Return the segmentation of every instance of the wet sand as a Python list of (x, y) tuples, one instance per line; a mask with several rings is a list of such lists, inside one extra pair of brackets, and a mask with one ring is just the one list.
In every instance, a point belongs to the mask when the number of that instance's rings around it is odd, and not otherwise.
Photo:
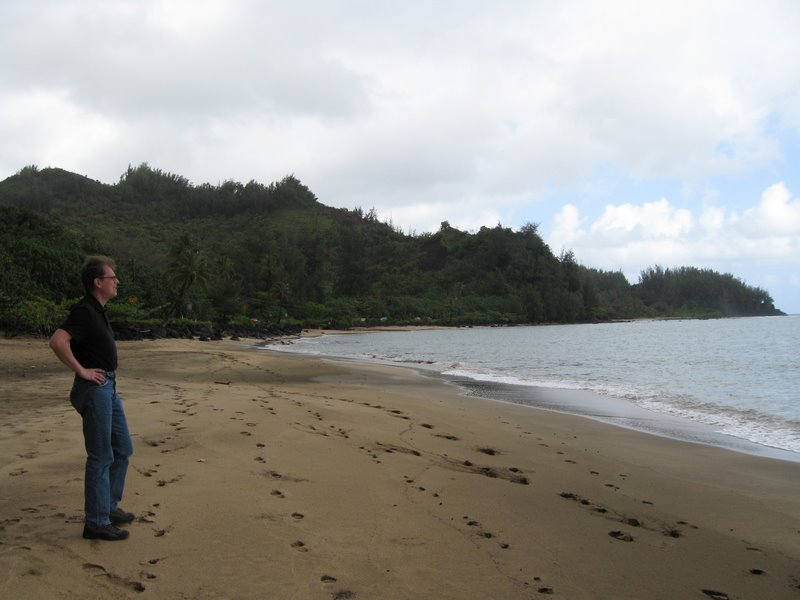
[(119, 390), (124, 399), (135, 447), (123, 506), (137, 515), (129, 540), (114, 543), (81, 539), (84, 452), (79, 418), (66, 399), (72, 377), (41, 340), (0, 340), (0, 598), (282, 598), (318, 599), (495, 598), (656, 598), (769, 599), (800, 598), (800, 465), (652, 436), (587, 419), (460, 395), (458, 388), (407, 369), (255, 351), (245, 343), (174, 340), (120, 343)]

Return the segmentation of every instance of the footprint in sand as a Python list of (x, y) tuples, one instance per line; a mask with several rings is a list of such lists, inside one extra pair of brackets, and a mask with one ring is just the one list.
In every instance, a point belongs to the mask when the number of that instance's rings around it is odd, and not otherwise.
[(492, 456), (496, 455), (500, 453), (499, 451), (493, 448), (489, 447), (480, 447), (476, 449), (478, 451), (485, 454)]
[(160, 480), (156, 483), (158, 487), (163, 487), (169, 484), (175, 483), (180, 481), (180, 480), (185, 476), (181, 474), (169, 480)]
[(291, 547), (301, 552), (306, 552), (309, 550), (308, 549), (303, 541), (299, 540), (297, 540), (291, 544)]
[[(541, 594), (553, 594), (554, 592), (553, 588), (548, 586), (542, 586), (537, 588), (537, 592)], [(541, 577), (536, 577), (532, 578), (534, 582), (541, 582)]]
[(109, 580), (134, 590), (134, 591), (141, 592), (145, 591), (145, 586), (140, 582), (125, 578), (110, 572), (103, 566), (95, 563), (87, 562), (82, 564), (82, 566), (86, 571), (95, 570), (99, 571), (106, 576)]
[(714, 600), (729, 600), (729, 596), (725, 593), (709, 589), (701, 589), (702, 593), (708, 596)]
[(142, 476), (147, 477), (152, 477), (153, 474), (158, 472), (157, 469), (153, 468), (147, 469), (140, 469), (142, 468), (135, 467), (136, 469)]

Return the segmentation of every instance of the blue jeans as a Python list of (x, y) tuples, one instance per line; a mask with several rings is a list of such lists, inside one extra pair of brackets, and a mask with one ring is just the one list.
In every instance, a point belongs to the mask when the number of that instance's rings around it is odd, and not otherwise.
[(109, 513), (117, 508), (123, 494), (129, 459), (133, 452), (132, 443), (121, 399), (116, 390), (116, 381), (114, 372), (107, 372), (105, 381), (101, 386), (76, 377), (70, 395), (72, 405), (82, 417), (84, 438), (87, 457), (85, 469), (85, 521), (88, 525), (101, 526), (110, 524)]

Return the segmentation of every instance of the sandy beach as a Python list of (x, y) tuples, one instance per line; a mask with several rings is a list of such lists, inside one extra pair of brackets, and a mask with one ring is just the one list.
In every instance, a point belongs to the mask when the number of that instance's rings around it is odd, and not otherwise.
[(167, 599), (530, 599), (549, 596), (570, 599), (800, 599), (800, 465), (647, 435), (587, 419), (463, 396), (458, 388), (409, 369), (315, 359), (254, 349), (247, 342), (168, 340), (119, 343), (118, 389), (123, 397), (135, 446), (123, 506), (137, 515), (126, 542), (104, 542), (81, 539), (84, 453), (80, 419), (66, 399), (72, 378), (41, 339), (0, 339), (0, 599), (162, 598)]

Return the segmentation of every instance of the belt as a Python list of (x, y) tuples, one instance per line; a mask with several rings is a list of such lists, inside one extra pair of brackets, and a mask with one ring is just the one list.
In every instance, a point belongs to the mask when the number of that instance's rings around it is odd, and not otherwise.
[(115, 378), (115, 371), (104, 371), (104, 374), (106, 378)]

